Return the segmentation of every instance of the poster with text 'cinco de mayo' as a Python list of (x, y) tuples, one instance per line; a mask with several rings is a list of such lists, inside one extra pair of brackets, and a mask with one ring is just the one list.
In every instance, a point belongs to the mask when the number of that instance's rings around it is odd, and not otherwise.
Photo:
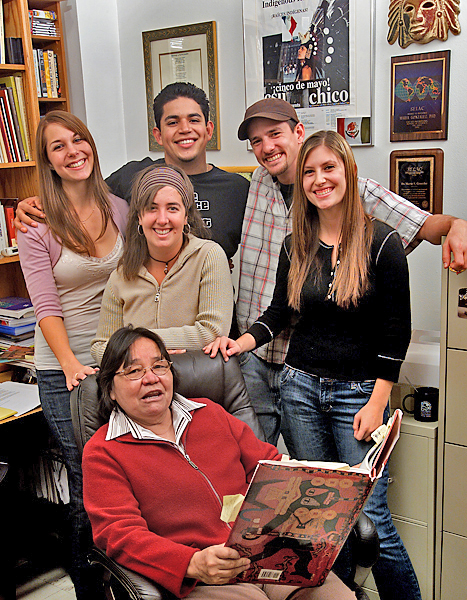
[(265, 97), (280, 97), (293, 104), (306, 129), (307, 135), (319, 129), (337, 129), (337, 118), (371, 117), (373, 76), (372, 52), (373, 38), (373, 0), (244, 0), (243, 6), (246, 85), (246, 106)]

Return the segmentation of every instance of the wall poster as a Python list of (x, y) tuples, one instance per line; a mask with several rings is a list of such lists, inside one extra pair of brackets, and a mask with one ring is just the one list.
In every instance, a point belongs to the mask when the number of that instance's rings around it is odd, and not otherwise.
[(373, 50), (373, 0), (243, 0), (244, 44), (247, 106), (264, 97), (280, 97), (290, 102), (295, 107), (308, 135), (319, 129), (338, 129), (337, 119), (347, 119), (350, 124), (349, 135), (353, 140), (357, 139), (369, 144), (371, 136), (356, 137), (355, 129), (364, 117), (369, 118), (371, 132), (371, 120), (373, 96), (374, 67), (372, 62)]

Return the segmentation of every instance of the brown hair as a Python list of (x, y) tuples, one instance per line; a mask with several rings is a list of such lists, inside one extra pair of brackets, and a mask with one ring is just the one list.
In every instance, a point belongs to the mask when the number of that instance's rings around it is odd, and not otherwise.
[(298, 156), (292, 210), (293, 227), (292, 232), (292, 252), (288, 283), (288, 297), (289, 305), (296, 310), (300, 310), (300, 300), (302, 288), (309, 273), (313, 274), (315, 281), (319, 280), (321, 265), (317, 255), (319, 247), (319, 217), (315, 206), (309, 201), (303, 188), (303, 178), (304, 166), (309, 153), (317, 147), (323, 144), (345, 163), (346, 190), (342, 201), (343, 211), (343, 219), (340, 243), (339, 265), (330, 292), (334, 295), (337, 305), (347, 309), (351, 304), (356, 305), (368, 287), (368, 268), (373, 229), (370, 218), (365, 214), (358, 190), (357, 168), (351, 148), (341, 135), (333, 131), (319, 131), (305, 139)]
[[(210, 237), (196, 206), (193, 186), (187, 175), (178, 167), (170, 165), (158, 165), (149, 167), (140, 172), (133, 185), (124, 249), (119, 265), (122, 269), (124, 279), (130, 280), (136, 277), (140, 269), (149, 259), (149, 252), (146, 237), (138, 233), (139, 217), (149, 210), (155, 196), (161, 188), (168, 186), (173, 187), (181, 196), (185, 209), (190, 232), (195, 236), (206, 239)], [(187, 237), (184, 233), (184, 245), (187, 241)]]
[(112, 216), (109, 197), (109, 190), (103, 179), (100, 169), (96, 145), (88, 129), (80, 119), (70, 113), (58, 109), (47, 113), (41, 120), (38, 126), (36, 136), (36, 149), (40, 196), (46, 218), (45, 220), (55, 238), (64, 246), (80, 254), (93, 255), (95, 248), (93, 241), (81, 223), (78, 215), (64, 192), (61, 178), (51, 167), (47, 152), (46, 129), (51, 124), (58, 124), (78, 135), (90, 145), (93, 153), (93, 170), (89, 179), (90, 191), (102, 216), (102, 227), (99, 237), (104, 235), (109, 220)]

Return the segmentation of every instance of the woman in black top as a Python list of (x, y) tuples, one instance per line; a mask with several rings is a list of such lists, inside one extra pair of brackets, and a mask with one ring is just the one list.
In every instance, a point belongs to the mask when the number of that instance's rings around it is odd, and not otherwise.
[[(410, 339), (411, 330), (408, 268), (399, 235), (388, 226), (365, 215), (357, 188), (357, 170), (352, 151), (345, 140), (334, 131), (319, 131), (304, 142), (298, 157), (292, 211), (294, 232), (285, 239), (280, 256), (273, 299), (268, 309), (239, 340), (219, 339), (205, 350), (213, 354), (220, 349), (225, 358), (257, 347), (269, 341), (288, 325), (294, 325), (281, 382), (282, 434), (291, 455), (298, 459), (338, 461), (354, 464), (360, 463), (371, 444), (371, 434), (388, 418), (388, 402), (393, 383), (397, 381)], [(373, 570), (380, 597), (386, 599), (400, 597), (420, 600), (421, 596), (411, 562), (392, 522), (386, 499), (387, 469), (364, 509), (377, 526), (381, 547), (381, 556)]]

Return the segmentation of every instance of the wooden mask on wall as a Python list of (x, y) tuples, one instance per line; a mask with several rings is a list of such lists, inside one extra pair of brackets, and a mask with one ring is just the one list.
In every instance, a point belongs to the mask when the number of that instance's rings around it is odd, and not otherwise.
[(454, 35), (458, 35), (461, 29), (458, 19), (460, 0), (391, 0), (389, 8), (388, 19), (389, 30), (387, 38), (389, 43), (393, 44), (397, 41), (401, 47), (405, 48), (412, 43), (424, 44), (436, 39), (446, 41), (450, 29)]

